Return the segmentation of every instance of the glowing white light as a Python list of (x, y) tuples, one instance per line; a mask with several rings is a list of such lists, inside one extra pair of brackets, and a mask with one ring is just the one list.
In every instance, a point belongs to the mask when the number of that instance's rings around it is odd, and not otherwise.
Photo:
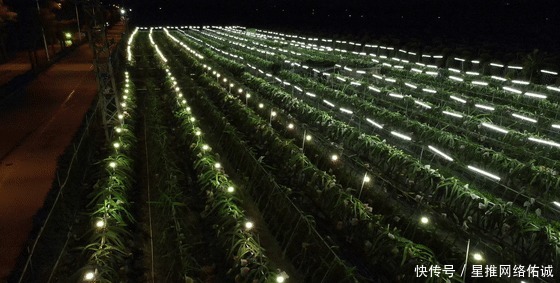
[(254, 227), (254, 223), (250, 221), (246, 221), (244, 225), (247, 230), (249, 230), (253, 228)]
[(491, 76), (491, 78), (496, 80), (503, 81), (507, 81), (507, 79), (497, 76)]
[(380, 129), (383, 129), (383, 126), (380, 124), (368, 118), (366, 118), (367, 122), (368, 122), (374, 126)]
[(521, 94), (523, 92), (519, 90), (514, 88), (504, 86), (503, 89), (517, 94)]
[(535, 142), (552, 146), (560, 148), (560, 144), (552, 141), (539, 139), (537, 138), (529, 137), (528, 139), (531, 141)]
[(439, 155), (445, 159), (449, 161), (454, 161), (453, 158), (446, 154), (434, 147), (430, 145), (428, 146), (430, 150)]
[(368, 86), (368, 89), (372, 90), (379, 93), (381, 92), (381, 90), (377, 88), (372, 86)]
[(214, 166), (216, 169), (220, 169), (222, 167), (220, 163), (215, 163)]
[(431, 71), (426, 71), (426, 74), (434, 76), (437, 76), (439, 74), (437, 72)]
[(117, 149), (120, 147), (120, 144), (116, 142), (114, 144), (113, 142), (113, 146), (116, 150)]
[(496, 131), (505, 134), (507, 134), (509, 131), (503, 128), (487, 123), (482, 123), (481, 125), (485, 127)]
[(450, 96), (450, 98), (461, 103), (465, 104), (467, 101), (458, 97), (454, 96)]
[(415, 68), (411, 68), (411, 71), (418, 73), (422, 73), (422, 70)]
[(540, 94), (529, 92), (525, 92), (524, 94), (525, 96), (537, 98), (542, 99), (546, 99), (547, 97), (546, 95)]
[(552, 90), (558, 92), (560, 92), (560, 88), (549, 86), (547, 86), (547, 89)]
[(455, 76), (449, 76), (450, 79), (456, 81), (461, 82), (465, 81), (463, 79)]
[(512, 116), (520, 119), (534, 123), (537, 123), (537, 120), (535, 119), (530, 118), (519, 114), (513, 113)]
[(285, 277), (284, 277), (280, 275), (276, 277), (276, 282), (281, 283), (285, 282)]
[(551, 126), (556, 129), (560, 129), (560, 124), (552, 124)]
[(115, 163), (117, 162), (110, 162), (109, 165), (109, 167), (114, 168), (115, 168), (117, 164)]
[(290, 123), (289, 123), (287, 127), (289, 129), (293, 129), (294, 128), (294, 124)]
[(539, 70), (543, 73), (554, 75), (558, 75), (558, 73), (556, 72), (545, 70)]
[(528, 85), (531, 83), (527, 81), (516, 80), (512, 80), (512, 83), (517, 84), (524, 85)]
[(517, 66), (509, 65), (511, 66), (507, 66), (507, 68), (512, 69), (522, 70), (523, 68), (521, 66)]
[(265, 107), (264, 106), (264, 104), (260, 103), (259, 103), (258, 107), (261, 108)]
[(472, 81), (471, 83), (474, 85), (488, 86), (488, 83), (487, 82), (477, 81)]
[(94, 280), (95, 276), (95, 273), (91, 271), (84, 273), (84, 280), (86, 281), (90, 281)]
[(398, 80), (390, 78), (385, 78), (385, 81), (389, 82), (394, 83)]
[(340, 108), (340, 111), (348, 114), (353, 114), (353, 111), (343, 108)]
[(294, 86), (295, 89), (301, 92), (302, 92), (302, 89), (300, 87), (296, 86)]
[(553, 201), (552, 203), (557, 206), (560, 207), (560, 202), (556, 201)]
[(448, 70), (453, 72), (456, 73), (461, 73), (461, 71), (457, 69), (452, 68), (448, 68)]
[(360, 86), (361, 86), (361, 83), (357, 82), (354, 82), (354, 81), (350, 83), (351, 85)]
[(472, 166), (469, 165), (468, 167), (469, 169), (478, 173), (496, 180), (499, 181), (501, 180), (501, 178), (497, 176), (486, 171), (480, 169), (476, 167)]
[(429, 109), (433, 108), (431, 106), (423, 102), (416, 100), (415, 99), (414, 103), (419, 105), (425, 108)]
[(453, 59), (461, 62), (464, 62), (466, 60), (461, 58), (456, 57)]
[(400, 94), (393, 93), (389, 93), (389, 96), (401, 99), (405, 97), (404, 96)]
[(495, 109), (495, 108), (490, 106), (479, 104), (475, 104), (475, 107), (491, 111), (494, 111)]
[(384, 77), (374, 74), (372, 74), (373, 77), (377, 79), (382, 80), (383, 78)]
[(326, 100), (323, 100), (323, 102), (331, 107), (335, 107), (336, 106), (332, 103)]
[(463, 116), (457, 113), (446, 111), (442, 111), (443, 114), (451, 116), (458, 118), (463, 118)]
[(423, 224), (428, 224), (429, 222), (429, 221), (428, 217), (423, 216), (423, 217), (420, 218), (420, 222)]
[(410, 141), (411, 139), (412, 138), (408, 136), (395, 131), (391, 131), (391, 134), (405, 140)]
[(357, 70), (356, 73), (361, 74), (366, 74), (366, 72), (362, 70)]
[(503, 68), (504, 66), (505, 65), (494, 63), (490, 63), (491, 66)]
[(437, 93), (437, 91), (436, 90), (423, 88), (422, 90), (423, 92), (432, 93)]
[(311, 141), (312, 137), (310, 135), (306, 135), (305, 139), (307, 140), (305, 141)]
[(233, 193), (235, 189), (233, 188), (235, 187), (230, 186), (227, 188), (227, 192), (229, 193)]
[(413, 89), (416, 89), (417, 87), (418, 86), (409, 83), (405, 83), (405, 85)]
[(482, 261), (483, 259), (482, 255), (479, 253), (474, 253), (473, 255), (473, 259), (477, 261)]
[(308, 92), (306, 92), (306, 96), (307, 95), (311, 97), (316, 97), (316, 95), (312, 93)]
[(476, 76), (480, 75), (478, 72), (468, 71), (467, 70), (466, 74)]
[(331, 156), (331, 160), (333, 161), (337, 161), (338, 159), (338, 155), (334, 154)]
[(365, 183), (367, 183), (371, 181), (371, 179), (368, 175), (367, 177), (367, 172), (364, 176), (363, 181)]
[(101, 228), (100, 229), (105, 227), (106, 225), (105, 221), (101, 219), (100, 219), (96, 221), (95, 225), (97, 228)]

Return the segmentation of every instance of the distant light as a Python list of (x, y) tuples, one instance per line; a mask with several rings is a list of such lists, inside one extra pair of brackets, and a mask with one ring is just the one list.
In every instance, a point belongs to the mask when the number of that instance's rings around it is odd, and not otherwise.
[(482, 255), (479, 253), (474, 253), (473, 255), (473, 259), (477, 261), (482, 261), (483, 259)]
[(84, 280), (86, 281), (90, 281), (94, 280), (95, 276), (95, 273), (91, 271), (84, 273)]
[(558, 73), (553, 71), (543, 70), (539, 70), (543, 73), (554, 75), (558, 75)]
[(65, 34), (66, 39), (71, 39), (72, 38), (72, 34), (68, 32), (66, 33)]
[(420, 218), (420, 222), (423, 224), (428, 224), (429, 222), (429, 221), (428, 217), (423, 216), (423, 217)]
[(495, 108), (490, 106), (479, 104), (475, 104), (475, 107), (491, 111), (494, 111), (495, 109)]
[(233, 193), (235, 189), (233, 188), (235, 187), (230, 186), (227, 188), (227, 192), (229, 193)]
[(334, 154), (331, 156), (331, 160), (333, 161), (337, 161), (338, 159), (338, 155)]
[(246, 221), (244, 225), (247, 230), (249, 230), (253, 228), (254, 227), (254, 223), (250, 221)]
[(96, 221), (95, 226), (100, 229), (105, 227), (106, 225), (105, 221), (101, 219), (97, 220), (99, 221)]
[(312, 137), (310, 135), (306, 135), (306, 139), (307, 141), (311, 141)]

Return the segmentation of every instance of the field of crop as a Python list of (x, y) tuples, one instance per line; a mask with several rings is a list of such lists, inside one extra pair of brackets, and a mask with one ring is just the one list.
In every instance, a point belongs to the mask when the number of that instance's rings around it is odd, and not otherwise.
[[(553, 282), (560, 258), (560, 177), (557, 170), (560, 164), (560, 128), (559, 107), (560, 88), (523, 80), (523, 67), (481, 61), (424, 54), (378, 45), (313, 38), (235, 27), (138, 28), (129, 37), (126, 72), (122, 77), (121, 114), (88, 200), (89, 225), (84, 225), (78, 240), (71, 241), (66, 255), (74, 259), (53, 268), (49, 277), (101, 282), (332, 282), (470, 282), (480, 279), (495, 282)], [(553, 71), (541, 70), (541, 78), (558, 76)]]

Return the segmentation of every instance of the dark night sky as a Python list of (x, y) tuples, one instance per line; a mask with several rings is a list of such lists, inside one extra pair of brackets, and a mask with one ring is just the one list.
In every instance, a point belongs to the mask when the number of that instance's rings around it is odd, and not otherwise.
[(351, 32), (359, 34), (386, 35), (394, 35), (401, 38), (408, 37), (430, 38), (447, 37), (460, 41), (479, 41), (494, 40), (528, 48), (532, 46), (545, 48), (558, 43), (560, 35), (560, 1), (554, 0), (473, 0), (469, 1), (441, 0), (396, 0), (386, 1), (364, 0), (346, 0), (342, 1), (316, 0), (252, 0), (238, 1), (208, 0), (206, 1), (129, 1), (133, 7), (133, 20), (140, 24), (233, 24), (281, 29), (306, 29), (319, 30), (333, 34)]
[[(297, 32), (318, 31), (334, 36), (340, 36), (351, 32), (363, 38), (376, 38), (389, 35), (406, 40), (412, 38), (427, 41), (433, 40), (463, 42), (467, 45), (490, 42), (494, 42), (501, 46), (513, 49), (527, 49), (538, 48), (551, 50), (560, 49), (560, 0), (383, 0), (344, 0), (340, 1), (328, 0), (184, 0), (103, 0), (104, 4), (111, 3), (123, 4), (134, 9), (130, 14), (133, 23), (139, 25), (200, 25), (204, 24), (229, 25), (233, 24), (251, 27), (258, 27)], [(6, 3), (25, 7), (33, 6), (36, 0), (5, 0)]]

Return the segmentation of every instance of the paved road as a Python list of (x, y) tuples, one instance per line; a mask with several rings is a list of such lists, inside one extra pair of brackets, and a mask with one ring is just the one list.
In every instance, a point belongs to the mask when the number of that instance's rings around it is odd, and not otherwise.
[(6, 279), (15, 264), (32, 228), (32, 217), (42, 205), (55, 175), (56, 161), (70, 143), (73, 136), (79, 127), (97, 92), (97, 86), (92, 64), (92, 53), (88, 45), (83, 45), (42, 73), (28, 87), (24, 103), (16, 109), (11, 109), (0, 112), (0, 282)]

